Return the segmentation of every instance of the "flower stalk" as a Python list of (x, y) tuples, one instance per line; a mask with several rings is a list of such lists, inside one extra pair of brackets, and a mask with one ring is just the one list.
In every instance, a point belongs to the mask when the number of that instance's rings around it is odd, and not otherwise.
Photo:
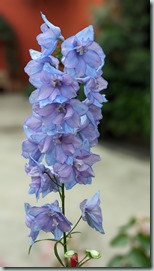
[[(61, 193), (62, 197), (61, 196), (62, 203), (62, 212), (65, 216), (65, 188), (63, 183), (62, 185), (62, 195)], [(63, 242), (64, 254), (64, 256), (67, 251), (67, 237), (65, 231), (63, 234)], [(65, 257), (65, 261), (66, 267), (68, 265), (67, 260)]]
[[(60, 198), (60, 205), (58, 199), (52, 203), (48, 203), (38, 207), (25, 203), (26, 220), (26, 224), (30, 231), (30, 236), (33, 245), (37, 240), (40, 230), (53, 235), (54, 247), (54, 252), (58, 262), (63, 267), (80, 267), (93, 258), (99, 258), (96, 252), (87, 250), (85, 257), (79, 263), (77, 252), (69, 257), (68, 249), (70, 237), (77, 232), (75, 230), (81, 219), (100, 233), (104, 234), (102, 213), (100, 199), (100, 192), (96, 193), (88, 199), (84, 199), (80, 204), (81, 215), (74, 226), (67, 218), (65, 210), (66, 206), (66, 190), (70, 190), (77, 185), (90, 185), (94, 176), (93, 165), (100, 160), (99, 155), (95, 154), (90, 150), (97, 145), (99, 136), (98, 125), (102, 117), (102, 105), (107, 101), (102, 91), (107, 88), (107, 82), (102, 76), (102, 68), (104, 64), (105, 55), (101, 47), (94, 40), (94, 28), (90, 25), (73, 36), (65, 40), (61, 33), (61, 29), (48, 21), (45, 15), (41, 13), (43, 23), (41, 26), (41, 32), (36, 39), (41, 48), (40, 52), (30, 48), (30, 53), (31, 59), (25, 68), (25, 72), (29, 75), (29, 81), (36, 88), (30, 95), (29, 100), (32, 105), (32, 116), (27, 117), (23, 126), (26, 135), (26, 139), (22, 144), (22, 156), (28, 160), (24, 170), (31, 179), (29, 194), (35, 194), (37, 201), (40, 196), (44, 197), (50, 193), (58, 193)], [(63, 254), (66, 255), (65, 259), (61, 259), (58, 249), (60, 244), (63, 248)]]

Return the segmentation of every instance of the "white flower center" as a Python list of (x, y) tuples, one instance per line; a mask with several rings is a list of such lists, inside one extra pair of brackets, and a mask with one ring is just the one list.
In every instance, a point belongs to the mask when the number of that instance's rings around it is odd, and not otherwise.
[(55, 144), (61, 144), (61, 140), (58, 138), (54, 140)]
[(82, 55), (88, 51), (86, 47), (83, 46), (81, 47), (77, 49), (76, 48), (76, 52), (80, 55)]
[(75, 168), (80, 169), (82, 167), (82, 163), (80, 162), (75, 162), (74, 167), (77, 167)]

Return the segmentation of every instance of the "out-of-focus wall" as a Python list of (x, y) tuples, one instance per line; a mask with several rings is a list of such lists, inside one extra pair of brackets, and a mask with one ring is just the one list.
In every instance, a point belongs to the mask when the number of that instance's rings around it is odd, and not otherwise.
[[(38, 50), (41, 48), (37, 44), (35, 37), (40, 33), (40, 26), (43, 22), (40, 15), (40, 11), (42, 11), (52, 23), (60, 27), (62, 31), (63, 36), (67, 37), (74, 34), (78, 31), (90, 24), (92, 19), (92, 10), (94, 6), (98, 6), (102, 4), (103, 0), (0, 0), (0, 16), (4, 17), (16, 32), (17, 36), (19, 40), (19, 45), (22, 64), (22, 69), (30, 59), (29, 52), (30, 48)], [(27, 81), (27, 76), (23, 73), (23, 78)]]

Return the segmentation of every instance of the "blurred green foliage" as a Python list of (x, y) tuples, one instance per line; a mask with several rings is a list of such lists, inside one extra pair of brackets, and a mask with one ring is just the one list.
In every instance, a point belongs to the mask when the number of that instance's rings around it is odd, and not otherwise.
[(111, 241), (111, 246), (118, 248), (122, 248), (125, 252), (117, 254), (111, 258), (107, 266), (108, 267), (149, 267), (151, 266), (150, 255), (150, 227), (149, 218), (145, 217), (140, 218), (134, 217), (129, 220), (127, 224), (121, 227), (118, 233)]
[(28, 99), (29, 97), (34, 90), (37, 89), (30, 83), (28, 83), (23, 87), (22, 92)]
[(0, 44), (2, 41), (2, 45), (4, 44), (6, 58), (7, 64), (9, 71), (9, 73), (12, 78), (16, 77), (20, 77), (21, 65), (19, 55), (19, 46), (17, 36), (11, 25), (9, 23), (4, 17), (0, 16)]
[(104, 117), (100, 130), (101, 135), (108, 136), (126, 141), (149, 145), (150, 139), (150, 1), (141, 1), (138, 5), (132, 0), (108, 0), (107, 3), (100, 8), (95, 10), (94, 23), (98, 29), (97, 41), (102, 47), (106, 55), (105, 63), (103, 75), (109, 84), (106, 92), (108, 103), (104, 105), (103, 110)]

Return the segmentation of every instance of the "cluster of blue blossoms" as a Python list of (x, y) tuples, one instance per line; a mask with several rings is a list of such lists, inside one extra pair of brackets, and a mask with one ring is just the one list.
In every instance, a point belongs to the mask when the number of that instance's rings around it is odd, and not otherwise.
[[(43, 197), (52, 192), (58, 192), (63, 184), (66, 189), (71, 189), (77, 184), (91, 184), (92, 178), (94, 174), (92, 167), (94, 163), (100, 160), (100, 156), (91, 152), (91, 148), (97, 144), (99, 135), (98, 128), (99, 121), (102, 117), (101, 110), (102, 105), (106, 100), (105, 96), (99, 92), (107, 87), (107, 83), (102, 76), (102, 68), (105, 56), (102, 49), (94, 40), (94, 31), (91, 25), (81, 31), (75, 35), (65, 40), (61, 34), (60, 28), (55, 26), (48, 21), (46, 17), (42, 13), (42, 18), (44, 22), (41, 26), (42, 33), (37, 36), (37, 41), (41, 48), (40, 52), (35, 50), (30, 49), (30, 54), (32, 59), (25, 68), (25, 72), (29, 75), (29, 81), (37, 89), (31, 93), (29, 100), (32, 105), (32, 115), (25, 120), (24, 125), (24, 130), (27, 138), (22, 145), (22, 155), (29, 161), (25, 166), (25, 171), (31, 178), (29, 194), (35, 194), (37, 200), (41, 193)], [(31, 229), (30, 236), (34, 243), (40, 231), (51, 232), (53, 233), (55, 240), (59, 240), (64, 232), (71, 232), (71, 223), (62, 212), (61, 208), (57, 200), (55, 202), (38, 207), (25, 204), (26, 218), (26, 225)], [(98, 231), (104, 233), (102, 225), (102, 214), (100, 206), (100, 199), (99, 192), (89, 199), (84, 200), (80, 205), (83, 220)], [(84, 98), (79, 100), (79, 92), (82, 87), (84, 94)], [(59, 58), (54, 56), (60, 50)]]

